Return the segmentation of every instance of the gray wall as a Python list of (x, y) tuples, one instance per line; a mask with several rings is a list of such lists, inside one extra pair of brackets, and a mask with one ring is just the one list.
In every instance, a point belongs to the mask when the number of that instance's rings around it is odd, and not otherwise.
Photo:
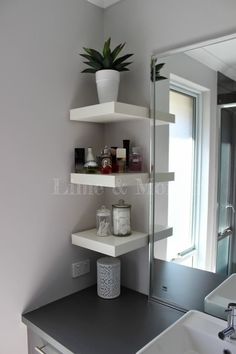
[[(131, 72), (124, 75), (121, 83), (120, 94), (120, 100), (125, 102), (142, 105), (149, 105), (150, 99), (150, 82), (149, 84), (150, 57), (153, 52), (161, 53), (171, 49), (236, 32), (235, 18), (236, 4), (234, 0), (208, 0), (204, 1), (184, 0), (177, 1), (169, 0), (124, 0), (105, 10), (105, 38), (111, 36), (115, 44), (126, 40), (127, 44), (126, 50), (135, 54)], [(147, 282), (148, 276), (148, 271), (146, 265), (143, 261), (147, 259), (148, 252), (147, 248), (139, 251), (138, 257), (132, 254), (126, 256), (122, 266), (126, 268), (125, 280), (123, 279), (124, 284), (144, 292), (148, 292)], [(134, 280), (134, 273), (136, 269), (142, 269), (142, 279), (138, 278)]]
[(1, 198), (0, 209), (1, 236), (0, 241), (0, 277), (1, 281), (0, 302), (0, 354), (27, 354), (26, 329), (19, 318), (24, 310), (44, 304), (88, 286), (95, 281), (95, 265), (90, 275), (75, 280), (71, 279), (71, 264), (73, 260), (95, 257), (94, 253), (83, 250), (71, 245), (70, 234), (77, 229), (95, 226), (92, 216), (100, 202), (98, 197), (77, 195), (54, 195), (54, 178), (61, 178), (60, 193), (64, 194), (73, 160), (73, 148), (78, 145), (87, 146), (92, 140), (95, 147), (101, 146), (102, 130), (95, 125), (73, 123), (69, 121), (69, 109), (73, 106), (81, 106), (97, 102), (93, 78), (79, 74), (83, 65), (78, 54), (83, 46), (95, 46), (100, 47), (103, 41), (103, 11), (84, 0), (2, 0), (0, 6), (0, 118), (0, 150), (1, 172), (0, 194)]

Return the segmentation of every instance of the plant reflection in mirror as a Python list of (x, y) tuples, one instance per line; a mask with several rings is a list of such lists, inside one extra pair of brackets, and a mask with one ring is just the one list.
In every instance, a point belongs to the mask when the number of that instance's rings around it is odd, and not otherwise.
[[(151, 61), (151, 80), (152, 82), (156, 81), (155, 82), (167, 79), (166, 77), (165, 77), (160, 74), (160, 70), (162, 69), (165, 64), (166, 63), (163, 63), (157, 64), (157, 58), (152, 58)], [(155, 75), (155, 79), (154, 77)]]

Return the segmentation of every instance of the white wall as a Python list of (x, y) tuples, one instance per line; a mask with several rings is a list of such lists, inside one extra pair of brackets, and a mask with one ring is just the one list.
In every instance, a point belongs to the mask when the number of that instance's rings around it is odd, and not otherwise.
[[(70, 240), (70, 234), (78, 228), (83, 229), (94, 225), (93, 214), (100, 203), (98, 196), (54, 195), (53, 178), (60, 178), (68, 183), (69, 175), (73, 162), (73, 147), (78, 146), (87, 146), (92, 140), (95, 147), (101, 146), (102, 132), (97, 126), (69, 122), (69, 111), (70, 107), (81, 106), (97, 102), (93, 78), (80, 74), (83, 64), (78, 54), (83, 46), (95, 46), (99, 48), (103, 41), (103, 11), (83, 0), (2, 0), (0, 6), (0, 128), (0, 158), (1, 164), (0, 181), (0, 223), (1, 227), (0, 246), (0, 277), (1, 281), (0, 300), (0, 354), (27, 354), (26, 329), (21, 322), (21, 314), (24, 310), (44, 304), (88, 286), (96, 280), (94, 264), (91, 274), (75, 280), (71, 278), (71, 261), (87, 257), (94, 258), (95, 254), (72, 246)], [(60, 189), (64, 191), (65, 186), (61, 184)]]
[[(150, 57), (153, 52), (161, 53), (171, 49), (181, 47), (186, 45), (236, 32), (235, 16), (236, 8), (236, 2), (232, 0), (221, 1), (221, 0), (204, 0), (199, 1), (189, 0), (181, 0), (177, 1), (169, 0), (124, 0), (105, 10), (105, 38), (111, 36), (113, 41), (116, 43), (127, 41), (126, 51), (135, 53), (134, 60), (130, 73), (125, 74), (121, 83), (120, 93), (120, 100), (126, 102), (143, 105), (149, 105), (150, 99), (150, 85), (149, 81), (150, 61)], [(147, 260), (148, 250), (144, 249), (139, 251), (139, 257), (135, 257), (133, 254), (127, 255), (125, 264), (126, 270), (125, 284), (141, 291), (148, 292), (147, 282), (148, 274), (146, 264), (142, 263), (144, 259)], [(143, 269), (143, 279), (136, 281), (133, 276), (135, 269)], [(166, 132), (162, 131), (163, 137)]]

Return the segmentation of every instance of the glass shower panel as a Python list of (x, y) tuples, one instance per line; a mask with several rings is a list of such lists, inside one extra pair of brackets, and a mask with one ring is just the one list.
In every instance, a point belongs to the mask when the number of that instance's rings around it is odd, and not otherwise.
[[(231, 209), (228, 207), (231, 203), (231, 175), (232, 155), (231, 132), (231, 125), (229, 120), (226, 115), (225, 117), (222, 117), (222, 121), (221, 128), (222, 131), (221, 136), (220, 159), (220, 181), (219, 186), (220, 190), (219, 193), (219, 232), (223, 232), (226, 228), (231, 226)], [(226, 114), (223, 111), (222, 114)]]
[(233, 203), (233, 165), (234, 167), (233, 159), (233, 138), (232, 134), (233, 130), (233, 117), (232, 112), (228, 109), (221, 109), (221, 125), (220, 148), (219, 180), (219, 194), (218, 201), (219, 205), (218, 218), (218, 235), (217, 250), (216, 271), (226, 275), (230, 272), (231, 262), (231, 247), (233, 231), (232, 230), (234, 210)]
[(229, 260), (230, 242), (230, 236), (227, 237), (222, 239), (218, 241), (217, 247), (217, 251), (218, 257), (217, 255), (216, 271), (217, 273), (221, 273), (226, 275), (228, 274)]

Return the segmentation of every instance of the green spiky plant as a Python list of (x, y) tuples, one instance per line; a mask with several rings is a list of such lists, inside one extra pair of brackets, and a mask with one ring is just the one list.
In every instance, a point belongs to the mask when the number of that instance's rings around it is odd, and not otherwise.
[(105, 41), (102, 53), (101, 53), (94, 49), (88, 48), (83, 48), (86, 54), (79, 54), (88, 61), (83, 62), (90, 67), (82, 71), (82, 73), (96, 73), (97, 71), (107, 69), (119, 71), (119, 72), (124, 71), (129, 71), (129, 68), (127, 68), (132, 62), (125, 61), (134, 54), (127, 54), (123, 56), (117, 57), (123, 49), (126, 43), (121, 43), (111, 51), (111, 37), (107, 41)]
[(152, 82), (156, 82), (158, 81), (168, 79), (160, 74), (160, 70), (162, 69), (165, 64), (166, 63), (163, 63), (157, 64), (157, 58), (152, 58), (151, 61), (151, 80)]

